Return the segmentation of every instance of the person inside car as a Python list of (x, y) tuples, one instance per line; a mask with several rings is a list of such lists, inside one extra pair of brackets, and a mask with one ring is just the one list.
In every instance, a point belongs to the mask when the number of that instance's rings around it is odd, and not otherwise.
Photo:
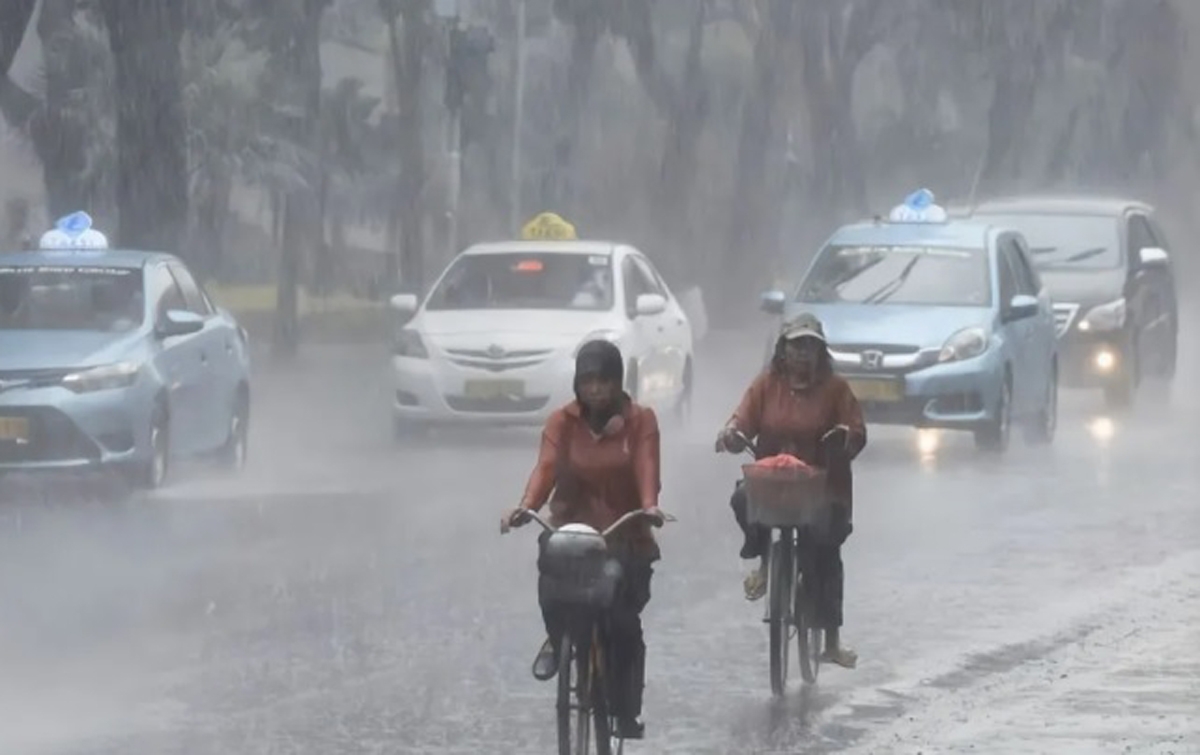
[[(616, 345), (601, 339), (586, 343), (578, 352), (574, 380), (575, 400), (554, 412), (548, 419), (543, 432), (539, 456), (519, 506), (503, 515), (501, 531), (526, 522), (525, 510), (538, 511), (550, 500), (552, 526), (581, 523), (602, 531), (628, 512), (640, 509), (648, 514), (613, 533), (608, 550), (622, 565), (622, 577), (610, 610), (610, 636), (615, 692), (612, 702), (620, 736), (640, 740), (645, 730), (640, 720), (645, 666), (645, 648), (640, 614), (649, 601), (652, 565), (661, 555), (649, 526), (661, 526), (665, 518), (657, 507), (660, 490), (660, 437), (656, 412), (635, 402), (624, 390), (624, 360)], [(533, 663), (533, 675), (544, 682), (557, 673), (559, 647), (568, 619), (547, 597), (544, 579), (539, 581), (539, 600), (548, 637)], [(543, 533), (541, 543), (550, 535)]]
[[(717, 451), (739, 452), (745, 449), (738, 432), (755, 443), (759, 459), (786, 453), (826, 470), (834, 517), (827, 532), (801, 530), (800, 561), (805, 581), (817, 586), (816, 602), (826, 639), (824, 660), (849, 668), (856, 666), (856, 655), (840, 643), (844, 575), (840, 549), (853, 529), (851, 462), (866, 445), (866, 430), (860, 405), (847, 382), (834, 373), (822, 326), (815, 316), (805, 312), (784, 323), (776, 343), (773, 359), (767, 369), (752, 382), (730, 420), (717, 436)], [(744, 485), (739, 482), (730, 501), (736, 521), (744, 533), (741, 558), (761, 560), (758, 566), (745, 578), (746, 599), (759, 600), (765, 593), (770, 529), (749, 523)]]

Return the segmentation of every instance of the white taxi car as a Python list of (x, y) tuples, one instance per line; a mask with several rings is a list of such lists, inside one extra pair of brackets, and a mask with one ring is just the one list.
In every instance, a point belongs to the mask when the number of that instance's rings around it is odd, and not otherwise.
[(626, 389), (639, 401), (682, 418), (690, 407), (693, 367), (693, 331), (684, 310), (649, 260), (633, 246), (605, 241), (556, 240), (503, 242), (474, 245), (456, 257), (437, 280), (423, 303), (410, 293), (394, 296), (389, 303), (407, 322), (395, 332), (391, 365), (394, 372), (393, 419), (398, 438), (432, 424), (477, 423), (501, 425), (541, 424), (552, 411), (573, 398), (574, 357), (582, 343), (599, 337), (617, 344), (626, 358)]

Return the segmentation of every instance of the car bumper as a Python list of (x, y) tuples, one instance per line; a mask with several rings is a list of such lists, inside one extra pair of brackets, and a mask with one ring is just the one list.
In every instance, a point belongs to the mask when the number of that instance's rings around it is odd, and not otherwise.
[(57, 387), (12, 391), (0, 395), (0, 471), (68, 471), (136, 463), (149, 457), (148, 427), (150, 401), (141, 399), (141, 388), (126, 388), (79, 394)]
[(569, 353), (553, 355), (537, 365), (498, 372), (461, 366), (435, 357), (431, 359), (392, 357), (393, 385), (393, 414), (397, 421), (420, 424), (540, 425), (557, 408), (574, 399), (573, 385), (574, 361)]
[(1128, 336), (1122, 332), (1087, 334), (1074, 332), (1059, 341), (1060, 373), (1063, 385), (1072, 388), (1101, 388), (1127, 380), (1129, 376), (1127, 369), (1130, 352)]
[[(858, 396), (867, 422), (873, 424), (964, 430), (974, 430), (994, 420), (1003, 383), (1003, 363), (993, 351), (978, 357), (960, 362), (933, 365), (904, 374), (885, 376), (878, 373), (842, 372)], [(889, 400), (872, 400), (870, 391), (859, 388), (860, 381), (878, 381), (882, 376), (898, 382), (897, 394)]]

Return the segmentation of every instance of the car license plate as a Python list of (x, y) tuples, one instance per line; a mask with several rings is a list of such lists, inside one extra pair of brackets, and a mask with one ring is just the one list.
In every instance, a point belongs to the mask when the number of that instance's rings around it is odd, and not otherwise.
[(522, 398), (524, 394), (524, 382), (519, 380), (466, 380), (464, 386), (464, 395), (471, 399), (486, 400), (502, 398)]
[(900, 381), (888, 379), (852, 379), (848, 381), (853, 392), (859, 401), (888, 403), (901, 401), (904, 397), (903, 385)]
[(0, 441), (10, 441), (27, 442), (29, 439), (29, 424), (28, 419), (21, 417), (0, 417)]

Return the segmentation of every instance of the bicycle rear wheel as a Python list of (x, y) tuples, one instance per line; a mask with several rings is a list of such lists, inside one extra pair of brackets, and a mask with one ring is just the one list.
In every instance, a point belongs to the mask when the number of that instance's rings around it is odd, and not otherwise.
[(770, 676), (773, 695), (780, 696), (785, 695), (788, 673), (788, 653), (792, 623), (795, 570), (792, 555), (792, 545), (789, 534), (785, 532), (779, 539), (771, 544), (768, 569)]

